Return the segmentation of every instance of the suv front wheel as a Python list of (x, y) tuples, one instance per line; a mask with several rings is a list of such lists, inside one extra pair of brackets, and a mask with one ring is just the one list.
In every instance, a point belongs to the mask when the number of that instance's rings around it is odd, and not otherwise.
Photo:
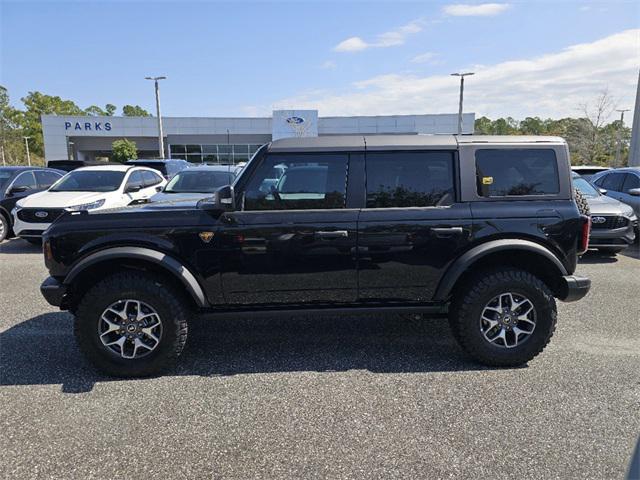
[(506, 269), (482, 272), (458, 288), (450, 309), (450, 324), (454, 335), (463, 349), (481, 363), (492, 366), (511, 367), (524, 364), (540, 353), (549, 342), (555, 329), (557, 313), (555, 300), (548, 288), (540, 279), (526, 271), (515, 269)]
[(139, 272), (123, 272), (106, 278), (90, 288), (80, 301), (75, 312), (74, 330), (80, 349), (92, 364), (107, 374), (122, 377), (133, 377), (154, 375), (172, 366), (184, 348), (187, 336), (188, 309), (181, 293), (163, 279)]

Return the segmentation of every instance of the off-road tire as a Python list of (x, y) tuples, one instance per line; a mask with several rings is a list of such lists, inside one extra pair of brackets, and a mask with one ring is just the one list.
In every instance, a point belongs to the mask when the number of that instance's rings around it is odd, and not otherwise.
[[(181, 353), (186, 343), (190, 311), (185, 297), (180, 291), (164, 279), (142, 272), (131, 271), (115, 274), (102, 280), (89, 289), (79, 302), (75, 311), (74, 332), (80, 349), (85, 356), (96, 368), (109, 375), (120, 377), (139, 377), (155, 375), (172, 367)], [(103, 345), (99, 338), (98, 327), (101, 315), (111, 304), (123, 299), (134, 299), (139, 300), (153, 307), (159, 314), (162, 324), (162, 336), (158, 345), (152, 352), (142, 358), (124, 359)]]
[(10, 226), (8, 221), (4, 214), (0, 213), (0, 242), (4, 241), (5, 239), (9, 237)]
[(581, 215), (590, 216), (590, 208), (586, 198), (577, 188), (574, 188), (576, 204)]
[[(463, 284), (456, 288), (449, 312), (449, 319), (452, 332), (460, 345), (471, 357), (485, 365), (501, 367), (513, 367), (525, 364), (543, 351), (555, 331), (557, 312), (555, 300), (549, 289), (539, 278), (523, 270), (509, 268), (507, 269), (485, 270), (475, 275)], [(536, 327), (530, 337), (520, 345), (513, 348), (505, 348), (489, 343), (484, 337), (479, 326), (483, 309), (492, 298), (506, 292), (519, 293), (530, 299), (536, 311)]]

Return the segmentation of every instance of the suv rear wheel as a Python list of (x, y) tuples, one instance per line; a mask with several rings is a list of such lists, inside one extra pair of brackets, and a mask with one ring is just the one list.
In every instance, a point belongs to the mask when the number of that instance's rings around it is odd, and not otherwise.
[(524, 364), (540, 353), (548, 343), (555, 329), (557, 312), (554, 296), (542, 281), (528, 272), (516, 269), (485, 271), (475, 276), (458, 289), (450, 310), (450, 324), (454, 335), (463, 349), (481, 363), (492, 366), (512, 367)]
[(7, 219), (4, 215), (5, 214), (0, 213), (0, 242), (4, 241), (8, 236), (9, 234), (9, 223)]
[(140, 272), (124, 272), (107, 278), (94, 285), (82, 298), (76, 309), (74, 329), (80, 349), (92, 364), (109, 375), (125, 377), (147, 376), (159, 373), (173, 365), (184, 348), (187, 336), (188, 309), (181, 293), (161, 279)]

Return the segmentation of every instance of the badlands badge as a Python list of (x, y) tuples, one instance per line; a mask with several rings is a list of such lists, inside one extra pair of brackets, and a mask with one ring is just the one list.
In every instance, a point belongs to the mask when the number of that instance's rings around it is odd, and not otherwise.
[(199, 236), (204, 243), (210, 243), (210, 242), (214, 236), (214, 232), (206, 231), (205, 232), (201, 232), (200, 231)]

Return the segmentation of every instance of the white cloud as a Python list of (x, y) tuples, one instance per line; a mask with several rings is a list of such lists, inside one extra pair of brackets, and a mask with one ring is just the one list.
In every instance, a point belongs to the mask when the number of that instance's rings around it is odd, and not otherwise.
[[(623, 106), (633, 105), (638, 71), (637, 59), (640, 53), (640, 29), (625, 31), (591, 42), (571, 46), (556, 52), (528, 59), (515, 60), (489, 65), (474, 65), (468, 69), (477, 73), (465, 83), (465, 111), (494, 117), (510, 115), (517, 118), (528, 116), (555, 117), (579, 115), (578, 106), (596, 96), (605, 86)], [(318, 108), (321, 115), (370, 115), (453, 112), (457, 111), (458, 91), (458, 78), (447, 75), (420, 76), (390, 73), (356, 82), (341, 91), (319, 91), (307, 92), (274, 103), (279, 108)], [(272, 105), (261, 109), (266, 113), (271, 110)]]
[(433, 64), (438, 62), (437, 58), (440, 56), (436, 53), (432, 52), (426, 52), (415, 56), (411, 59), (412, 64), (413, 63), (428, 63)]
[(455, 16), (494, 16), (504, 12), (511, 6), (505, 3), (486, 3), (484, 4), (454, 4), (443, 7), (443, 12), (448, 15)]
[(333, 61), (331, 60), (327, 60), (320, 65), (320, 68), (328, 70), (332, 70), (337, 68), (337, 64)]
[(381, 48), (401, 45), (404, 44), (407, 36), (420, 32), (422, 29), (422, 20), (415, 20), (394, 30), (377, 35), (375, 41), (371, 42), (367, 42), (357, 36), (351, 37), (341, 42), (333, 48), (338, 52), (355, 52), (364, 50), (368, 48)]

